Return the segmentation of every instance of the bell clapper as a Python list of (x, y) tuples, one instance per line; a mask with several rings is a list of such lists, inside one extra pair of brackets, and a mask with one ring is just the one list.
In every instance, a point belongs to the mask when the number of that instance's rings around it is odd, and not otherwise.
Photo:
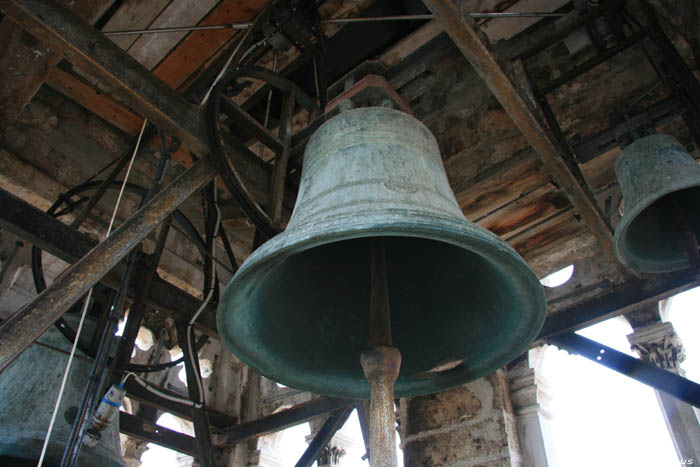
[(392, 346), (388, 285), (385, 256), (384, 242), (382, 238), (374, 238), (372, 244), (370, 310), (369, 343), (370, 349), (361, 354), (361, 364), (366, 378), (370, 385), (370, 467), (397, 467), (394, 396), (394, 384), (398, 376), (401, 362), (401, 355), (398, 349)]

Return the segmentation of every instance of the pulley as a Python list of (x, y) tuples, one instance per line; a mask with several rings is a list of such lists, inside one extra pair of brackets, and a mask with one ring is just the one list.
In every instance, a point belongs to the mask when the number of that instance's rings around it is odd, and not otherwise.
[(359, 358), (368, 347), (373, 239), (381, 238), (393, 344), (401, 353), (400, 373), (394, 387), (397, 397), (431, 393), (479, 378), (506, 364), (524, 350), (540, 330), (545, 314), (545, 297), (539, 281), (519, 255), (495, 235), (466, 220), (449, 186), (435, 138), (425, 126), (408, 114), (388, 108), (372, 107), (344, 112), (323, 124), (310, 139), (306, 148), (298, 198), (287, 229), (261, 246), (249, 257), (226, 288), (217, 315), (219, 333), (228, 347), (243, 361), (266, 376), (284, 384), (322, 394), (353, 398), (369, 398), (369, 388)]
[(624, 201), (624, 214), (616, 229), (615, 236), (616, 253), (621, 262), (631, 268), (641, 272), (658, 273), (686, 268), (697, 259), (698, 250), (696, 237), (700, 231), (700, 166), (676, 139), (668, 135), (652, 135), (641, 138), (630, 144), (618, 158), (615, 169)]

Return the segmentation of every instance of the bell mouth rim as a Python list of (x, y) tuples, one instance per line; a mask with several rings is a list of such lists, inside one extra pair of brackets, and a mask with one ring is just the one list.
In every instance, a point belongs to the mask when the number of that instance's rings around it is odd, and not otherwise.
[(665, 197), (675, 192), (687, 189), (696, 188), (700, 188), (700, 182), (696, 183), (680, 183), (668, 185), (656, 192), (657, 195), (652, 199), (646, 198), (644, 202), (635, 204), (630, 210), (623, 215), (615, 229), (614, 236), (614, 247), (616, 255), (621, 262), (626, 266), (637, 271), (647, 273), (660, 273), (671, 272), (688, 268), (690, 266), (687, 259), (683, 257), (677, 260), (660, 263), (652, 263), (648, 261), (641, 261), (636, 259), (624, 245), (628, 230), (632, 224), (642, 212)]
[[(395, 386), (395, 397), (409, 397), (437, 392), (481, 378), (504, 366), (523, 352), (535, 339), (543, 325), (546, 313), (546, 295), (538, 279), (528, 265), (512, 247), (493, 233), (464, 219), (425, 212), (395, 209), (395, 219), (387, 220), (386, 211), (371, 213), (358, 222), (357, 217), (342, 215), (329, 221), (315, 222), (313, 231), (303, 225), (293, 227), (272, 238), (251, 254), (224, 290), (217, 311), (217, 326), (221, 340), (243, 362), (264, 376), (290, 387), (334, 397), (361, 399), (369, 399), (369, 385), (365, 383), (361, 390), (350, 388), (351, 384), (337, 384), (337, 392), (328, 386), (328, 375), (306, 373), (303, 377), (294, 378), (288, 372), (281, 379), (272, 364), (256, 357), (252, 344), (240, 338), (242, 333), (230, 334), (221, 331), (233, 328), (227, 325), (234, 313), (225, 311), (236, 307), (235, 300), (252, 293), (271, 270), (288, 257), (325, 244), (354, 239), (383, 236), (396, 236), (424, 238), (454, 245), (489, 259), (511, 278), (524, 315), (523, 324), (510, 334), (506, 345), (499, 352), (481, 360), (477, 366), (460, 371), (450, 370), (424, 381), (423, 385), (413, 380), (402, 386), (401, 375)], [(348, 222), (348, 218), (354, 218), (355, 222)]]

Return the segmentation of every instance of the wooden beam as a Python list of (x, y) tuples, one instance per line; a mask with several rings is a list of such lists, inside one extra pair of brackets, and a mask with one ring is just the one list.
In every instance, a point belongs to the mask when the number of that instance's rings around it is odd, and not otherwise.
[[(177, 399), (188, 399), (183, 395), (148, 382), (149, 386), (168, 398), (160, 396), (153, 392), (148, 390), (138, 383), (132, 378), (128, 378), (124, 384), (129, 398), (147, 406), (152, 407), (188, 420), (192, 420), (192, 407), (183, 403), (177, 402)], [(208, 406), (207, 410), (210, 426), (217, 428), (222, 428), (229, 427), (237, 423), (237, 417), (220, 412)]]
[(468, 60), (478, 75), (482, 79), (523, 134), (569, 199), (587, 226), (610, 257), (617, 261), (614, 251), (612, 230), (596, 202), (593, 194), (586, 184), (580, 182), (583, 178), (577, 168), (567, 165), (559, 152), (555, 143), (542, 126), (517, 89), (500, 63), (499, 58), (491, 48), (483, 34), (463, 9), (458, 0), (424, 0), (425, 4), (443, 25), (445, 30)]
[(127, 435), (179, 452), (195, 457), (199, 457), (194, 437), (180, 433), (135, 416), (119, 411), (119, 431)]
[(189, 148), (202, 157), (209, 152), (206, 129), (200, 110), (184, 100), (106, 37), (83, 21), (71, 11), (49, 0), (1, 0), (0, 10), (48, 46), (63, 53), (67, 60), (94, 77), (115, 97), (151, 121), (169, 134), (176, 136)]
[(60, 68), (54, 68), (46, 80), (47, 85), (62, 94), (71, 99), (129, 135), (137, 135), (141, 128), (143, 123), (143, 118), (129, 110), (106, 94), (100, 92), (80, 77), (72, 73), (65, 71)]
[[(62, 55), (45, 44), (41, 43), (8, 18), (4, 18), (0, 23), (0, 42), (3, 46), (0, 55), (0, 117), (0, 127), (3, 131), (15, 122), (24, 108), (41, 86), (51, 71), (61, 59)], [(84, 19), (91, 23), (96, 21), (113, 0), (77, 0), (66, 3)]]
[[(202, 109), (186, 101), (110, 40), (67, 9), (49, 0), (0, 0), (1, 11), (51, 48), (62, 52), (66, 59), (82, 70), (100, 81), (100, 85), (113, 97), (148, 119), (169, 135), (179, 138), (187, 149), (202, 157), (209, 153), (208, 134)], [(229, 151), (244, 178), (251, 192), (259, 194), (267, 193), (270, 181), (271, 169), (260, 159), (238, 151)], [(287, 205), (293, 205), (295, 199), (287, 193)]]
[(36, 298), (16, 312), (0, 326), (0, 338), (4, 342), (0, 349), (0, 371), (5, 368), (30, 345), (46, 331), (59, 318), (84, 296), (90, 288), (104, 277), (159, 224), (174, 212), (182, 202), (215, 178), (216, 170), (211, 157), (202, 159), (166, 186), (103, 241), (61, 274)]
[(643, 278), (631, 278), (620, 284), (598, 294), (594, 297), (583, 300), (555, 313), (548, 315), (542, 328), (533, 346), (540, 345), (543, 341), (556, 335), (575, 331), (624, 313), (659, 301), (682, 292), (698, 285), (698, 281), (688, 269), (671, 273), (653, 275)]
[(303, 403), (282, 411), (263, 417), (259, 419), (237, 425), (221, 431), (218, 436), (218, 441), (217, 446), (230, 444), (238, 442), (253, 436), (262, 436), (266, 434), (282, 430), (289, 427), (297, 425), (317, 416), (351, 405), (353, 401), (346, 399), (341, 399), (325, 397), (320, 397), (307, 402)]
[[(85, 234), (81, 233), (4, 190), (0, 190), (0, 226), (15, 235), (66, 262), (73, 263), (88, 253), (97, 243)], [(200, 300), (166, 281), (156, 277), (146, 300), (148, 305), (172, 316), (179, 322), (188, 321), (201, 303)], [(204, 311), (202, 316), (198, 321), (198, 329), (210, 336), (218, 338), (214, 316), (214, 307)], [(101, 280), (105, 285), (114, 288), (119, 286), (122, 266), (120, 265)], [(130, 287), (132, 297), (136, 287)]]

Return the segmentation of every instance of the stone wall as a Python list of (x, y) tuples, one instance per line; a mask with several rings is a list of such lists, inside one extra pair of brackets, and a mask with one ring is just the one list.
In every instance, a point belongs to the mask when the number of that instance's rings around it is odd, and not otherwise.
[(520, 449), (506, 379), (501, 369), (490, 375), (460, 387), (434, 394), (401, 400), (400, 429), (404, 454), (404, 465), (409, 466), (483, 466), (488, 467), (521, 466)]

